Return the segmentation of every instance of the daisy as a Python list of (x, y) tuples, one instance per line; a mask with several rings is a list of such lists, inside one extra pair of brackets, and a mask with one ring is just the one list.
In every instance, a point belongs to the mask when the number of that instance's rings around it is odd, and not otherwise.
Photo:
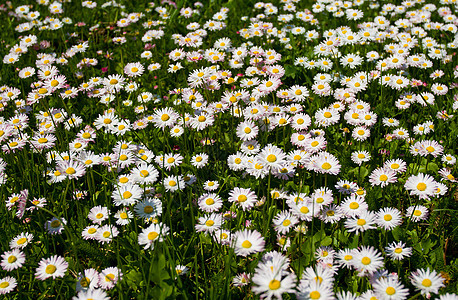
[(370, 182), (372, 186), (378, 185), (382, 187), (382, 188), (386, 186), (390, 183), (395, 183), (397, 180), (396, 176), (396, 172), (391, 169), (387, 168), (378, 168), (374, 170), (373, 170), (370, 176), (369, 177), (369, 182)]
[(242, 274), (239, 274), (233, 278), (232, 282), (234, 286), (239, 287), (248, 285), (251, 281), (250, 278), (250, 274), (244, 273), (240, 273)]
[(141, 163), (136, 167), (131, 170), (131, 174), (133, 178), (136, 183), (145, 184), (150, 184), (155, 183), (159, 176), (159, 172), (151, 165), (146, 164), (148, 163)]
[(128, 211), (127, 208), (122, 208), (116, 212), (114, 216), (116, 220), (116, 224), (121, 226), (129, 224), (131, 220), (134, 216), (132, 213), (133, 212)]
[(114, 288), (118, 281), (122, 278), (123, 274), (119, 268), (115, 267), (110, 267), (103, 270), (99, 273), (99, 284), (100, 288), (104, 290), (108, 290)]
[(64, 277), (68, 267), (68, 262), (66, 262), (64, 258), (56, 255), (46, 259), (42, 258), (39, 265), (36, 269), (35, 275), (37, 279), (41, 280), (45, 280), (51, 277), (54, 279), (60, 277)]
[(185, 187), (185, 183), (182, 176), (181, 175), (177, 176), (173, 176), (173, 175), (165, 178), (163, 181), (164, 186), (167, 192), (168, 191), (175, 192), (175, 191), (184, 189)]
[(360, 165), (364, 162), (370, 161), (371, 157), (368, 151), (356, 151), (351, 153), (351, 159), (355, 164)]
[(209, 191), (213, 191), (217, 189), (218, 189), (219, 185), (218, 181), (215, 181), (209, 180), (205, 182), (204, 182), (203, 186), (204, 190)]
[(320, 262), (327, 263), (331, 263), (335, 260), (334, 259), (336, 252), (330, 247), (320, 247), (316, 250), (315, 255), (316, 259)]
[(327, 127), (334, 124), (338, 122), (340, 118), (338, 111), (333, 108), (329, 109), (319, 109), (315, 114), (316, 123), (321, 126), (326, 127)]
[(24, 264), (25, 260), (25, 254), (18, 249), (17, 248), (10, 251), (8, 251), (1, 255), (2, 260), (0, 264), (3, 270), (8, 271), (8, 272), (19, 268)]
[(256, 270), (251, 280), (253, 283), (252, 289), (255, 294), (261, 294), (260, 296), (263, 300), (264, 298), (271, 299), (274, 297), (277, 299), (281, 299), (283, 293), (291, 293), (295, 292), (296, 282), (296, 278), (295, 274), (291, 273), (282, 272), (276, 273), (269, 272), (264, 270), (256, 269)]
[(96, 235), (98, 231), (99, 227), (100, 226), (94, 225), (90, 226), (88, 226), (83, 230), (81, 236), (82, 234), (83, 239), (88, 240), (92, 240), (96, 239)]
[(9, 293), (14, 290), (14, 289), (17, 285), (17, 280), (12, 277), (8, 276), (1, 279), (0, 280), (0, 295), (3, 295)]
[(416, 289), (420, 291), (422, 295), (428, 295), (431, 293), (437, 294), (440, 288), (444, 286), (444, 278), (439, 275), (436, 271), (430, 271), (428, 267), (426, 270), (420, 269), (412, 273), (411, 278), (411, 282), (416, 288)]
[(239, 206), (245, 211), (246, 210), (250, 210), (258, 200), (256, 195), (252, 190), (248, 188), (249, 189), (234, 187), (236, 188), (232, 189), (229, 195), (228, 201), (236, 203)]
[(297, 299), (316, 300), (325, 300), (329, 299), (330, 300), (334, 299), (332, 290), (329, 286), (323, 285), (316, 281), (301, 280), (297, 288), (296, 295)]
[(331, 205), (331, 206), (325, 207), (321, 210), (319, 217), (323, 222), (333, 224), (339, 221), (343, 216), (336, 205)]
[(154, 248), (154, 242), (159, 241), (157, 242), (162, 242), (165, 236), (167, 236), (169, 232), (169, 227), (164, 224), (160, 223), (156, 224), (153, 223), (148, 227), (142, 230), (142, 231), (138, 236), (138, 241), (139, 245), (144, 245), (145, 250)]
[(327, 152), (321, 152), (317, 154), (310, 158), (313, 162), (313, 166), (316, 171), (320, 173), (336, 175), (340, 173), (340, 170), (341, 166), (337, 158), (333, 155)]
[(411, 206), (407, 209), (406, 214), (413, 222), (418, 222), (424, 220), (426, 220), (428, 216), (428, 210), (425, 206), (419, 205), (415, 205), (417, 206)]
[(355, 140), (360, 141), (365, 141), (370, 135), (370, 130), (367, 128), (363, 126), (358, 126), (354, 128), (352, 132), (352, 136)]
[(272, 221), (275, 229), (278, 233), (283, 234), (287, 234), (291, 229), (293, 227), (299, 222), (297, 218), (289, 212), (287, 211), (281, 211), (276, 215)]
[(235, 249), (235, 254), (238, 256), (243, 256), (245, 257), (249, 255), (254, 253), (263, 251), (265, 243), (264, 239), (258, 231), (254, 230), (250, 230), (244, 229), (246, 230), (238, 231), (236, 232), (233, 244), (233, 246)]
[(391, 277), (382, 277), (377, 280), (373, 285), (374, 292), (380, 299), (389, 300), (402, 300), (407, 299), (409, 293), (409, 289), (404, 287), (396, 278), (389, 276)]
[(128, 206), (134, 204), (139, 200), (141, 199), (143, 192), (143, 190), (137, 185), (131, 184), (127, 184), (125, 185), (119, 186), (113, 191), (112, 196), (113, 201), (116, 206), (121, 206), (119, 205)]
[(257, 135), (259, 130), (258, 126), (256, 126), (254, 122), (250, 121), (244, 121), (237, 126), (236, 133), (237, 137), (239, 137), (242, 141), (246, 141), (254, 139)]
[(379, 252), (375, 248), (371, 247), (361, 246), (361, 249), (355, 253), (353, 262), (353, 266), (360, 272), (364, 274), (371, 274), (383, 267), (383, 258)]
[[(100, 289), (89, 289), (87, 290), (83, 290), (79, 291), (77, 295), (72, 298), (72, 300), (88, 300), (92, 299), (103, 300), (108, 300), (110, 299), (108, 295), (104, 290)], [(98, 282), (99, 278), (97, 278)]]
[(91, 268), (89, 269), (85, 269), (83, 275), (81, 272), (78, 276), (78, 280), (76, 286), (76, 291), (87, 290), (92, 290), (98, 288), (99, 284), (99, 274), (95, 269)]
[(199, 169), (204, 167), (208, 162), (209, 156), (205, 153), (201, 153), (194, 155), (191, 159), (191, 164), (197, 168)]
[(90, 211), (88, 215), (88, 218), (95, 224), (96, 224), (100, 225), (104, 220), (108, 219), (109, 215), (109, 211), (107, 207), (103, 207), (99, 205), (100, 206), (93, 207)]
[(135, 214), (139, 217), (145, 219), (153, 218), (161, 215), (162, 213), (162, 202), (157, 198), (153, 198), (151, 199), (147, 199), (137, 203), (134, 208)]
[(433, 196), (436, 189), (437, 183), (429, 174), (419, 173), (419, 175), (411, 175), (407, 180), (404, 186), (406, 190), (410, 191), (410, 195), (419, 196), (420, 199), (429, 199), (430, 196)]
[(376, 216), (375, 213), (369, 211), (365, 211), (361, 213), (360, 213), (358, 217), (348, 218), (345, 222), (345, 227), (347, 228), (348, 232), (356, 232), (356, 234), (358, 234), (365, 231), (369, 229), (375, 229), (375, 220)]
[(219, 210), (223, 205), (223, 202), (221, 198), (216, 194), (212, 193), (208, 193), (201, 196), (198, 200), (198, 205), (200, 209), (206, 212), (215, 212)]
[(265, 166), (270, 170), (275, 171), (280, 169), (286, 158), (286, 154), (279, 148), (271, 144), (267, 144), (263, 149), (258, 155)]
[(386, 247), (385, 246), (385, 250), (387, 254), (391, 259), (396, 260), (401, 260), (412, 255), (412, 248), (409, 247), (405, 247), (405, 245), (402, 241), (400, 242), (393, 242)]
[(200, 112), (202, 113), (196, 115), (191, 119), (191, 123), (190, 124), (192, 128), (194, 128), (198, 131), (200, 131), (206, 128), (207, 127), (212, 126), (214, 122), (214, 118), (213, 116), (203, 112)]
[(175, 268), (176, 274), (182, 276), (180, 275), (184, 275), (188, 273), (189, 272), (189, 268), (185, 266), (181, 265), (176, 265)]
[(384, 169), (388, 168), (396, 172), (397, 173), (402, 173), (406, 171), (407, 169), (407, 164), (401, 159), (392, 159), (394, 160), (389, 160), (385, 162), (383, 167)]
[(381, 208), (376, 214), (377, 216), (375, 221), (379, 227), (383, 228), (386, 230), (391, 230), (398, 226), (402, 223), (402, 221), (401, 217), (402, 217), (401, 213), (398, 209), (391, 207), (387, 207), (385, 208)]
[(368, 209), (368, 205), (364, 200), (364, 198), (353, 195), (350, 196), (345, 198), (345, 200), (341, 203), (339, 207), (339, 211), (343, 214), (348, 217), (353, 217), (357, 216), (361, 214)]
[(111, 242), (113, 238), (117, 236), (119, 233), (119, 232), (115, 226), (109, 225), (104, 225), (99, 228), (98, 229), (96, 234), (95, 235), (95, 239), (102, 243), (102, 244)]
[(335, 188), (337, 188), (340, 193), (349, 194), (354, 194), (358, 189), (358, 185), (354, 182), (349, 181), (345, 180), (339, 180), (335, 186)]
[(64, 229), (64, 225), (68, 224), (67, 223), (67, 222), (64, 218), (60, 219), (53, 217), (52, 219), (47, 221), (45, 224), (45, 228), (48, 232), (48, 233), (53, 235), (60, 234), (62, 233)]
[(223, 221), (221, 214), (211, 213), (213, 214), (203, 216), (198, 218), (198, 222), (195, 226), (196, 231), (199, 232), (212, 233), (218, 230), (219, 230), (222, 225)]

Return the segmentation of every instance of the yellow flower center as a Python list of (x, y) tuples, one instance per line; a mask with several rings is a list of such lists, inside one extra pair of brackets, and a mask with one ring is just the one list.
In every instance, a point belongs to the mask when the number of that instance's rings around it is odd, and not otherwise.
[(386, 294), (390, 295), (390, 296), (395, 294), (396, 290), (392, 287), (388, 287), (387, 289), (386, 287)]
[(56, 228), (60, 226), (61, 224), (62, 223), (58, 220), (53, 220), (55, 221), (52, 221), (50, 225), (52, 226), (50, 227)]
[(392, 220), (392, 216), (388, 214), (384, 216), (384, 220), (387, 221), (391, 221)]
[(312, 291), (309, 295), (310, 299), (319, 299), (321, 298), (321, 294), (317, 291)]
[(267, 161), (272, 163), (276, 161), (277, 159), (275, 155), (271, 154), (267, 156)]
[(45, 273), (50, 274), (51, 274), (55, 273), (57, 269), (56, 266), (52, 265), (48, 265), (45, 269)]
[(322, 164), (322, 168), (326, 170), (332, 169), (331, 168), (332, 166), (328, 162), (324, 162), (326, 163)]
[(123, 195), (122, 195), (124, 199), (128, 199), (132, 197), (132, 193), (128, 191), (123, 192)]
[(247, 199), (248, 198), (244, 195), (239, 195), (237, 200), (239, 201), (237, 202), (245, 202)]
[(427, 187), (427, 186), (426, 184), (421, 182), (422, 183), (418, 183), (417, 185), (417, 189), (420, 191), (425, 191)]
[(5, 289), (10, 285), (9, 282), (5, 281), (0, 283), (0, 287), (1, 289)]
[(243, 248), (250, 248), (252, 247), (252, 243), (250, 241), (246, 240), (241, 244)]
[(153, 212), (154, 210), (154, 208), (153, 207), (148, 205), (149, 206), (145, 206), (144, 209), (144, 213), (149, 214)]
[(371, 263), (371, 259), (368, 257), (363, 257), (361, 261), (363, 263), (361, 264), (368, 265)]
[(269, 282), (269, 289), (272, 290), (276, 290), (280, 288), (281, 286), (281, 282), (277, 280), (274, 279)]
[(357, 224), (359, 226), (364, 226), (366, 223), (367, 222), (363, 219), (358, 219)]
[(422, 281), (422, 285), (426, 287), (430, 287), (432, 285), (432, 281), (429, 279), (427, 278)]

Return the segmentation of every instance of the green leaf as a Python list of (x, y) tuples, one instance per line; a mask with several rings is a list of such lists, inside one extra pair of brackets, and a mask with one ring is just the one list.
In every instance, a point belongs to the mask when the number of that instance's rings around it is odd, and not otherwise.
[(324, 246), (330, 246), (332, 242), (332, 238), (328, 236), (327, 236), (321, 241), (321, 245)]

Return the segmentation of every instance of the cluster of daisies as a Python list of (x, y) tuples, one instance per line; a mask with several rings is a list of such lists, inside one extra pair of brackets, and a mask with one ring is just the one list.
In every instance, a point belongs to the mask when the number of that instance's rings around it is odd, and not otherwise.
[[(412, 288), (427, 297), (440, 293), (444, 279), (435, 271), (425, 267), (410, 273), (410, 286), (401, 282), (400, 274), (388, 272), (384, 263), (388, 259), (399, 262), (411, 256), (414, 250), (402, 241), (393, 241), (384, 247), (367, 246), (339, 249), (320, 247), (315, 252), (316, 263), (299, 274), (293, 272), (290, 254), (294, 237), (309, 230), (307, 223), (318, 219), (325, 226), (341, 225), (347, 233), (361, 235), (370, 230), (389, 232), (402, 225), (429, 220), (432, 202), (448, 193), (455, 183), (456, 157), (437, 134), (438, 126), (450, 126), (458, 106), (458, 95), (453, 95), (456, 85), (449, 83), (458, 77), (458, 65), (450, 75), (437, 68), (454, 64), (454, 51), (458, 46), (456, 1), (440, 0), (441, 7), (418, 0), (380, 6), (379, 2), (319, 0), (307, 9), (300, 9), (300, 0), (281, 0), (279, 4), (259, 2), (254, 5), (254, 17), (241, 16), (244, 26), (231, 38), (229, 9), (224, 6), (207, 20), (199, 20), (203, 5), (199, 1), (178, 10), (172, 1), (162, 1), (162, 6), (151, 5), (143, 12), (126, 12), (125, 6), (116, 2), (81, 1), (84, 11), (112, 7), (121, 10), (111, 41), (123, 51), (137, 40), (126, 39), (126, 31), (138, 31), (141, 52), (124, 57), (125, 63), (117, 73), (101, 75), (99, 69), (103, 60), (112, 58), (112, 54), (97, 51), (99, 58), (88, 56), (92, 49), (90, 40), (73, 40), (79, 33), (68, 34), (70, 41), (62, 53), (49, 52), (49, 41), (40, 41), (38, 31), (54, 31), (68, 29), (74, 22), (64, 15), (64, 3), (38, 0), (39, 9), (29, 4), (16, 7), (10, 14), (21, 22), (14, 30), (22, 35), (3, 58), (5, 66), (16, 68), (19, 85), (0, 86), (0, 143), (5, 158), (0, 158), (0, 185), (9, 185), (8, 162), (27, 151), (44, 157), (46, 164), (41, 175), (49, 185), (58, 186), (72, 183), (71, 201), (81, 203), (88, 209), (78, 237), (102, 248), (136, 229), (138, 245), (148, 252), (177, 234), (161, 218), (166, 206), (164, 193), (172, 198), (183, 191), (192, 195), (197, 212), (192, 234), (206, 234), (216, 244), (233, 249), (238, 259), (250, 259), (260, 253), (256, 269), (235, 275), (232, 282), (237, 287), (250, 284), (251, 290), (262, 298), (282, 298), (283, 293), (293, 293), (299, 299), (407, 299)], [(39, 260), (34, 273), (36, 280), (57, 279), (74, 273), (77, 294), (74, 299), (109, 299), (108, 292), (124, 277), (120, 266), (69, 272), (69, 263), (59, 254)], [(272, 177), (284, 187), (299, 175), (310, 174), (336, 184), (315, 188), (309, 193), (274, 188), (261, 195), (256, 188), (240, 183), (229, 185), (213, 180), (213, 164), (223, 163), (225, 169), (250, 182), (271, 182)], [(12, 292), (18, 284), (14, 271), (26, 266), (27, 246), (33, 242), (34, 234), (24, 231), (12, 239), (3, 254), (0, 266), (9, 276), (0, 279), (0, 295)], [(37, 216), (41, 208), (56, 211), (55, 201), (23, 188), (12, 187), (4, 202), (7, 210), (26, 223)], [(414, 205), (370, 209), (368, 194), (379, 187), (387, 190), (393, 186), (417, 200)], [(335, 295), (335, 277), (345, 269), (369, 280), (371, 287), (359, 294), (341, 291)], [(95, 174), (108, 177), (109, 203), (90, 203), (87, 187)], [(372, 147), (374, 139), (381, 139), (386, 145), (405, 150), (403, 157), (391, 157), (376, 168), (378, 151)], [(43, 227), (52, 239), (66, 232), (69, 220), (56, 216), (44, 221)], [(176, 144), (198, 137), (206, 147), (193, 151), (159, 145), (158, 135)], [(361, 178), (356, 182), (345, 179), (348, 166), (346, 159), (357, 167), (371, 168), (367, 179)], [(82, 101), (94, 108), (90, 117), (68, 110), (67, 103)], [(254, 214), (269, 204), (275, 208), (262, 231)], [(157, 91), (156, 78), (170, 76), (176, 79), (166, 96)], [(165, 25), (175, 12), (186, 25), (179, 33), (170, 33)], [(324, 18), (342, 19), (349, 25), (325, 29), (320, 26)], [(226, 143), (224, 160), (216, 161), (214, 151), (205, 151)], [(334, 144), (336, 132), (346, 141), (351, 154)], [(311, 75), (308, 82), (297, 84), (293, 80), (301, 71)], [(392, 116), (385, 116), (379, 103), (397, 108)], [(291, 54), (305, 45), (311, 49), (307, 57)], [(184, 275), (191, 269), (177, 263), (175, 275)], [(424, 171), (409, 161), (427, 159)], [(158, 49), (170, 36), (173, 49)], [(428, 175), (430, 162), (443, 167)], [(445, 294), (440, 299), (457, 299), (457, 295)], [(376, 12), (366, 17), (363, 6)], [(97, 23), (88, 30), (95, 33), (100, 28)], [(414, 112), (420, 117), (406, 122)], [(27, 66), (18, 67), (26, 61), (34, 61)], [(427, 74), (420, 79), (410, 74)]]

